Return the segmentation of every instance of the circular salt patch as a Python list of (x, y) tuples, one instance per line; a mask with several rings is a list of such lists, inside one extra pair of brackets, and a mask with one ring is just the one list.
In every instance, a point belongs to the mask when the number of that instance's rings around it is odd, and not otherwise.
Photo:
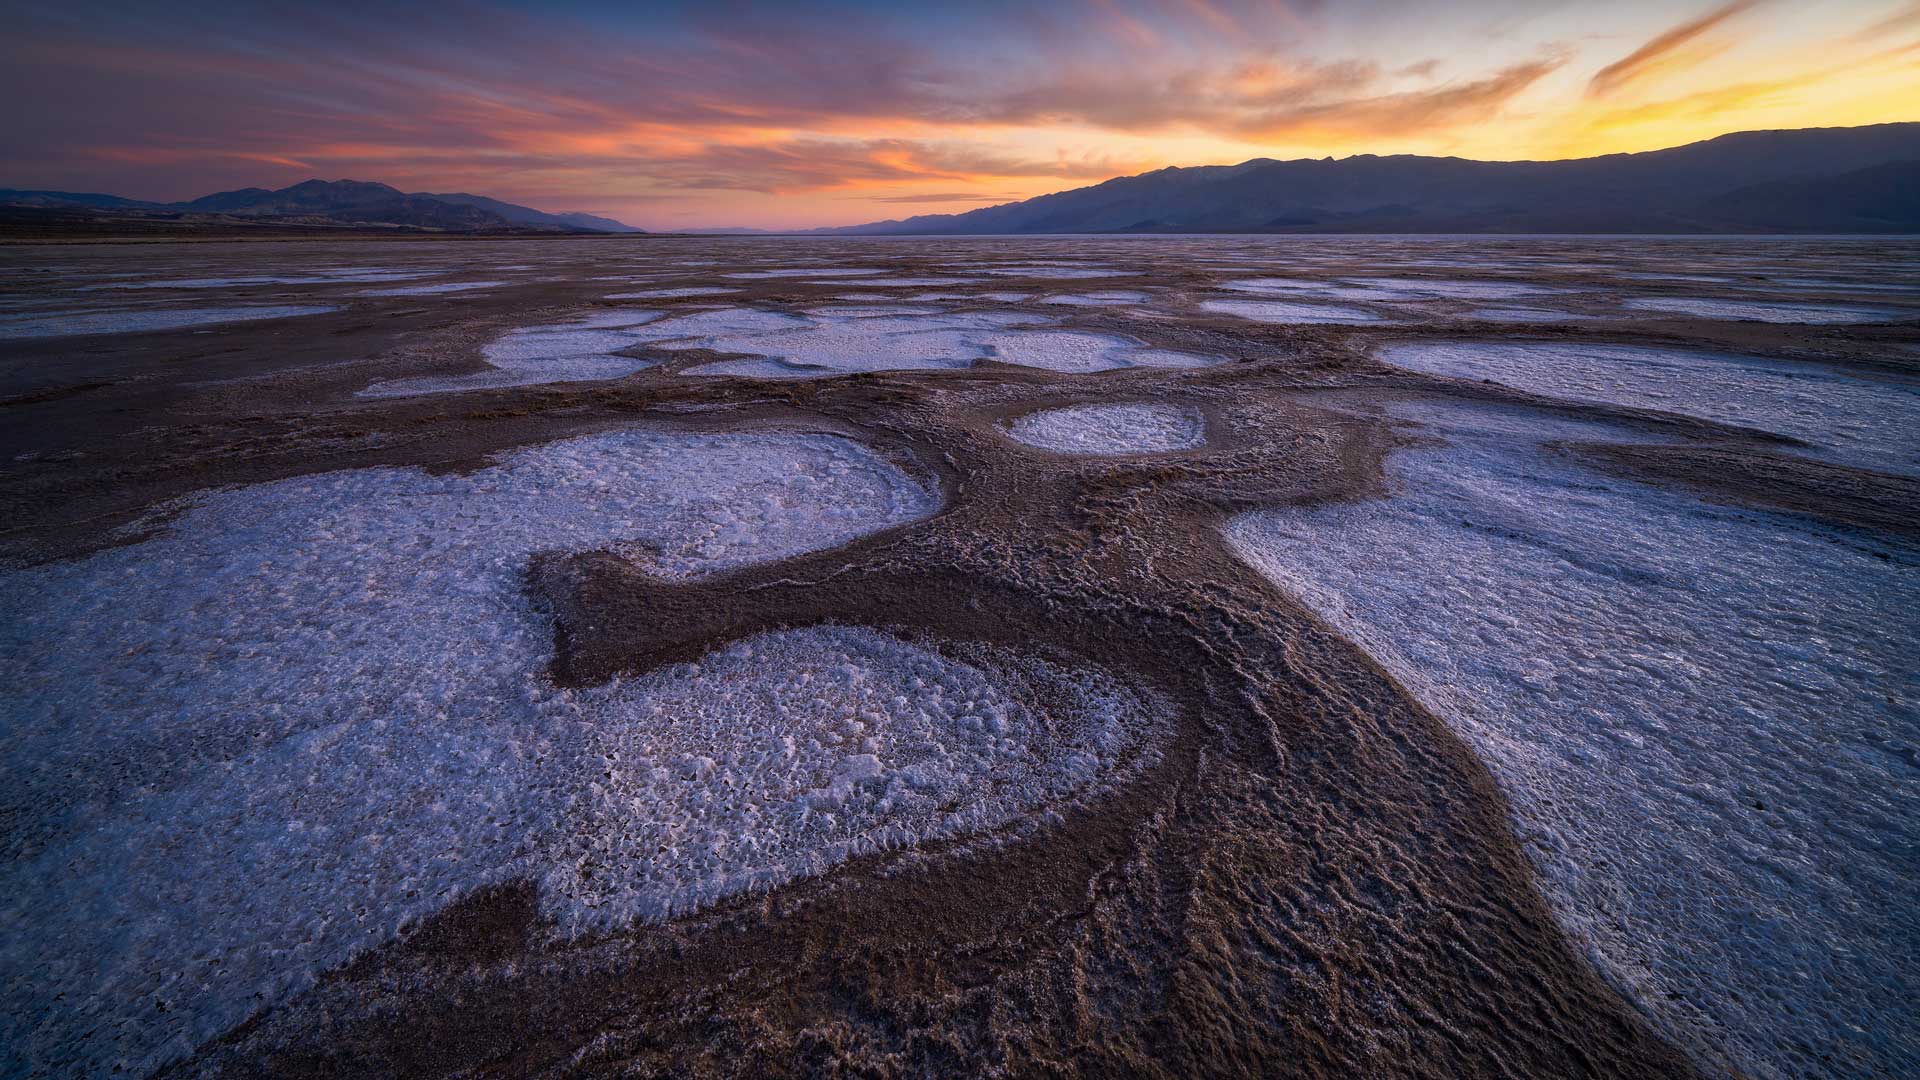
[(1006, 429), (1011, 438), (1028, 445), (1066, 453), (1113, 455), (1164, 452), (1196, 448), (1205, 442), (1204, 419), (1196, 409), (1162, 405), (1128, 404), (1079, 406), (1035, 412), (1018, 418)]

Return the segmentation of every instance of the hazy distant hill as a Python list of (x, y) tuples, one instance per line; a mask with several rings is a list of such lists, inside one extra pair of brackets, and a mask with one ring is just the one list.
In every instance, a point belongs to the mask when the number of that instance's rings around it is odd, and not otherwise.
[(953, 215), (931, 215), (823, 231), (877, 234), (1250, 231), (1263, 232), (1920, 232), (1920, 122), (1859, 127), (1740, 133), (1661, 151), (1549, 162), (1491, 162), (1406, 155), (1290, 160), (1255, 159), (1236, 165), (1165, 169), (1082, 188)]
[(176, 203), (143, 202), (104, 194), (0, 189), (0, 207), (13, 209), (9, 221), (30, 220), (54, 229), (97, 229), (125, 226), (200, 228), (249, 226), (315, 227), (383, 227), (410, 230), (469, 233), (586, 232), (642, 232), (619, 221), (580, 213), (553, 214), (472, 194), (405, 193), (383, 183), (311, 180), (282, 189), (243, 188)]

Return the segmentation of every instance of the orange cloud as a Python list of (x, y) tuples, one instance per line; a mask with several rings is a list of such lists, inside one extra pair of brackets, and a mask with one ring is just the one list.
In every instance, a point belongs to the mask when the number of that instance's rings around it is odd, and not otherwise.
[(1761, 0), (1732, 0), (1705, 15), (1674, 27), (1656, 36), (1625, 57), (1599, 70), (1589, 83), (1588, 95), (1595, 98), (1604, 97), (1677, 66), (1688, 66), (1716, 50), (1703, 50), (1693, 43), (1715, 28), (1757, 5)]

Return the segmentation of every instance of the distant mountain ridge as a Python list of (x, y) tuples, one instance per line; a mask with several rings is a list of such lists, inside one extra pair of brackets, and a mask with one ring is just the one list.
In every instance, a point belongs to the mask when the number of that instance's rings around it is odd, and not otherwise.
[(951, 215), (933, 215), (814, 231), (844, 234), (983, 234), (1133, 232), (1409, 233), (1920, 232), (1920, 122), (1855, 127), (1736, 133), (1671, 149), (1559, 161), (1492, 162), (1408, 155), (1289, 160), (1255, 159), (1235, 165), (1169, 168), (1081, 188)]
[(644, 231), (614, 220), (582, 213), (549, 213), (473, 194), (404, 193), (386, 184), (350, 180), (328, 181), (314, 179), (281, 189), (247, 188), (215, 193), (184, 202), (156, 203), (103, 194), (0, 189), (0, 206), (28, 212), (52, 212), (96, 224), (100, 218), (146, 222), (180, 221), (192, 225), (266, 224), (300, 227), (329, 226), (366, 226), (456, 233), (599, 232), (636, 233)]

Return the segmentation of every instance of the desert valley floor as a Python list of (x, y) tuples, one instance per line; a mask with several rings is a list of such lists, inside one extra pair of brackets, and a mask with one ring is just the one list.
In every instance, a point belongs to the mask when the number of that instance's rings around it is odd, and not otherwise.
[(1879, 239), (1198, 237), (834, 239), (638, 238), (10, 246), (0, 262), (0, 1072), (9, 1075), (1245, 1075), (1890, 1077), (1920, 1072), (1920, 241)]

